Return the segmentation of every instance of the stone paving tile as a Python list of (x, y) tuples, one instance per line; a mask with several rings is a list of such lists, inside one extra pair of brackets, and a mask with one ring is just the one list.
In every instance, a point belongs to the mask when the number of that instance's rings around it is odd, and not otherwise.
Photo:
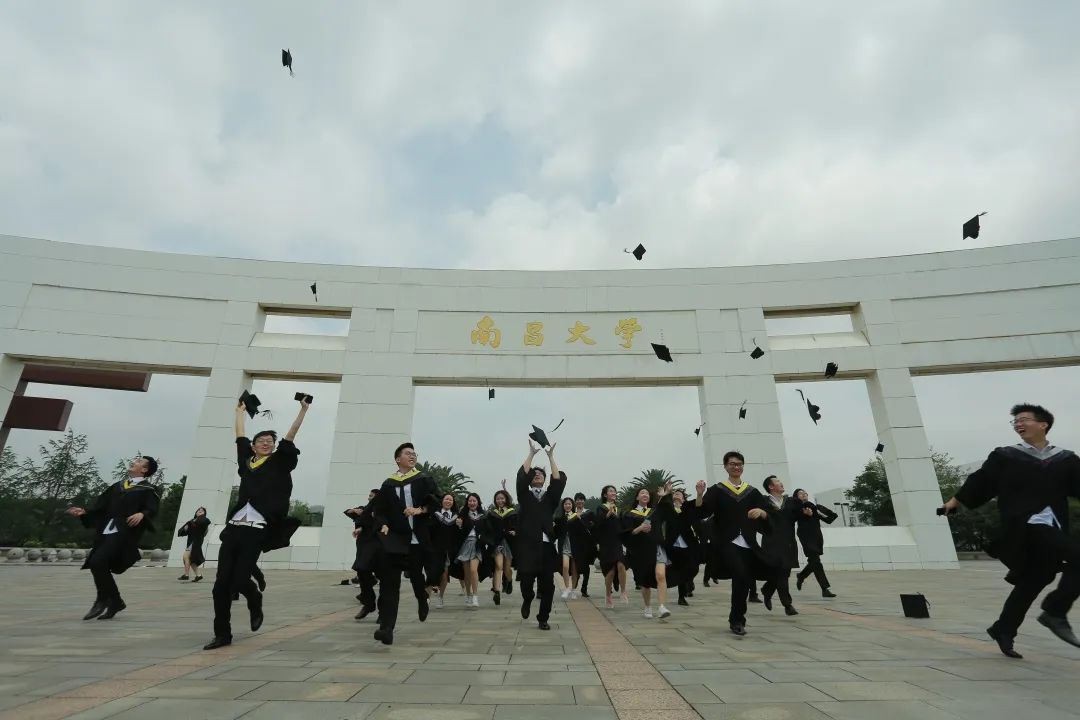
[(347, 701), (358, 693), (365, 685), (358, 683), (324, 683), (276, 681), (266, 683), (243, 695), (237, 699), (248, 700), (294, 701), (333, 701), (342, 702)]
[(683, 699), (674, 689), (665, 690), (619, 690), (607, 691), (613, 706), (619, 711), (626, 710), (642, 710), (672, 708), (677, 709), (687, 707), (687, 703)]
[[(493, 720), (551, 720), (553, 713), (552, 707), (548, 705), (501, 705), (496, 707)], [(622, 720), (621, 716), (616, 715), (615, 711), (609, 707), (579, 707), (572, 710), (572, 720)]]
[(93, 708), (68, 716), (70, 720), (105, 720), (127, 710), (152, 702), (153, 698), (125, 697), (104, 703)]
[(421, 669), (413, 671), (404, 683), (408, 684), (441, 685), (502, 685), (508, 673), (501, 671), (481, 671), (433, 670)]
[(593, 671), (573, 672), (554, 672), (534, 671), (530, 669), (529, 671), (511, 671), (506, 673), (505, 685), (601, 685), (600, 679), (597, 673)]
[(189, 698), (230, 700), (238, 698), (263, 684), (261, 681), (234, 681), (190, 680), (178, 679), (157, 685), (136, 694), (142, 697), (169, 698)]
[[(829, 681), (839, 682), (844, 681), (858, 681), (865, 678), (850, 671), (831, 667), (811, 667), (798, 669), (756, 668), (752, 671), (770, 682), (796, 682)], [(872, 672), (882, 672), (876, 670)]]
[(363, 667), (343, 667), (329, 668), (321, 670), (307, 679), (312, 682), (378, 683), (403, 683), (414, 671), (365, 666)]
[(367, 720), (491, 720), (497, 708), (493, 705), (474, 705), (470, 706), (458, 705), (426, 704), (391, 704), (387, 703), (378, 706), (374, 712), (368, 716)]
[(607, 692), (603, 687), (595, 686), (575, 686), (573, 689), (575, 701), (578, 706), (608, 706), (611, 704)]
[(306, 680), (319, 673), (320, 668), (301, 668), (269, 666), (265, 667), (253, 666), (246, 666), (229, 669), (218, 675), (212, 676), (216, 680), (247, 680), (278, 681), (301, 681)]
[(422, 703), (443, 704), (460, 703), (466, 692), (466, 687), (444, 685), (432, 686), (401, 684), (368, 684), (351, 699), (357, 702), (380, 703)]
[(242, 715), (242, 720), (366, 720), (379, 706), (375, 704), (320, 702), (287, 701), (269, 701)]
[(913, 701), (865, 701), (843, 702), (813, 702), (813, 707), (820, 710), (833, 720), (926, 720), (957, 720), (955, 716), (927, 703), (911, 700)]
[(673, 687), (688, 703), (695, 704), (712, 704), (719, 703), (722, 701), (704, 685), (698, 684), (696, 685), (677, 685)]
[(815, 682), (809, 684), (837, 700), (896, 700), (923, 699), (939, 697), (936, 693), (906, 682)]
[[(772, 704), (766, 701), (760, 704), (716, 705), (695, 705), (694, 708), (704, 720), (835, 720), (830, 716), (807, 704), (801, 703), (794, 703)], [(860, 720), (869, 720), (870, 716), (866, 716)]]
[(725, 669), (717, 670), (667, 671), (662, 674), (670, 682), (677, 685), (718, 683), (723, 684), (764, 684), (769, 682), (760, 675), (750, 670), (740, 669)]
[[(1065, 709), (1059, 709), (1038, 700), (1006, 698), (993, 698), (995, 699), (931, 700), (924, 701), (929, 705), (949, 713), (962, 720), (1016, 720), (1020, 718), (1029, 718), (1033, 720), (1075, 720), (1080, 716)], [(1080, 711), (1075, 703), (1070, 703), (1071, 710)]]
[(504, 685), (499, 687), (483, 686), (470, 687), (463, 697), (462, 704), (526, 705), (575, 705), (574, 687), (566, 686), (535, 686), (531, 685), (519, 686)]
[(156, 720), (234, 720), (259, 706), (259, 702), (210, 700), (206, 699), (157, 699), (111, 716), (108, 720), (145, 720), (150, 717)]
[(827, 701), (833, 698), (816, 688), (804, 683), (772, 683), (765, 685), (749, 687), (743, 684), (724, 684), (706, 683), (705, 687), (725, 703), (748, 703), (765, 702), (772, 703), (795, 702), (807, 702), (817, 700)]

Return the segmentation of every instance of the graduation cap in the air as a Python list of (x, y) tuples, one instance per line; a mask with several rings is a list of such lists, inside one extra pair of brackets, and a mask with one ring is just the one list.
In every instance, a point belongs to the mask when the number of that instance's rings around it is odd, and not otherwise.
[(745, 400), (740, 406), (738, 412), (738, 419), (745, 419), (747, 414), (747, 409), (746, 411), (745, 405), (747, 401)]
[(624, 252), (631, 254), (639, 261), (641, 260), (644, 255), (646, 251), (645, 247), (641, 244), (638, 244), (636, 248), (632, 251), (624, 249)]
[(821, 418), (820, 407), (814, 404), (809, 400), (805, 396), (801, 389), (797, 389), (797, 391), (803, 399), (807, 407), (807, 410), (809, 415), (816, 425)]
[(701, 430), (705, 423), (703, 422), (702, 424), (697, 427), (694, 431), (695, 436), (700, 436)]
[(756, 337), (752, 341), (754, 342), (755, 346), (753, 350), (750, 355), (752, 359), (758, 359), (766, 353), (756, 344)]
[(306, 400), (309, 405), (313, 402), (313, 396), (302, 392), (297, 392), (294, 396), (294, 400), (299, 401)]
[(667, 362), (673, 362), (673, 359), (669, 349), (666, 345), (661, 344), (651, 343), (651, 345), (658, 359)]
[(313, 283), (309, 286), (311, 291), (315, 298), (316, 302), (318, 302), (317, 291), (317, 283)]
[(830, 378), (834, 377), (837, 373), (839, 368), (837, 364), (832, 362), (828, 362), (825, 369), (825, 377)]
[(979, 217), (988, 213), (985, 211), (966, 221), (963, 225), (963, 239), (971, 238), (976, 239), (979, 237), (980, 227)]
[(875, 452), (880, 453), (884, 451), (885, 447), (886, 446), (882, 443), (880, 442), (876, 444)]
[[(249, 417), (253, 418), (258, 414), (260, 414), (259, 409), (261, 402), (257, 396), (244, 390), (239, 399), (242, 402)], [(264, 410), (261, 414), (272, 419), (272, 414), (270, 410)]]
[(288, 68), (291, 77), (293, 76), (292, 63), (292, 57), (290, 49), (282, 49), (282, 66)]
[[(544, 431), (532, 424), (533, 431), (528, 436), (535, 441), (540, 447), (545, 448), (550, 447), (551, 444)], [(550, 432), (554, 433), (561, 425), (565, 419), (561, 419), (558, 425)]]
[(488, 388), (488, 398), (489, 400), (494, 399), (495, 395), (495, 389), (493, 388)]

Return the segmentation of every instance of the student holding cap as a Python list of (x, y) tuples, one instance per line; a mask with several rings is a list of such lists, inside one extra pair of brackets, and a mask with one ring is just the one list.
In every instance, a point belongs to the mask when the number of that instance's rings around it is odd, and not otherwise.
[[(537, 593), (541, 599), (537, 617), (540, 630), (551, 630), (548, 622), (554, 594), (554, 577), (558, 564), (555, 543), (553, 516), (567, 481), (565, 474), (558, 468), (554, 456), (554, 444), (550, 444), (544, 431), (533, 425), (534, 430), (529, 436), (529, 453), (517, 472), (516, 485), (519, 519), (516, 538), (515, 556), (522, 597), (521, 616), (527, 619), (531, 613), (531, 604)], [(542, 468), (532, 466), (533, 459), (541, 447), (545, 449), (549, 462), (551, 474), (549, 486), (545, 492), (546, 471)], [(533, 444), (534, 439), (540, 447)]]

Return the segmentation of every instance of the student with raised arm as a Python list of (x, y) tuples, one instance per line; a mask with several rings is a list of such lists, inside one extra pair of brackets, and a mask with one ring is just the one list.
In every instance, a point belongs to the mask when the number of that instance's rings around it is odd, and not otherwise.
[(554, 443), (546, 448), (550, 469), (550, 482), (545, 492), (546, 473), (543, 468), (531, 465), (539, 449), (529, 437), (529, 454), (517, 472), (516, 486), (519, 520), (516, 537), (515, 557), (522, 596), (521, 616), (526, 619), (530, 616), (532, 600), (539, 594), (540, 603), (537, 615), (538, 627), (542, 630), (551, 630), (548, 622), (554, 594), (554, 576), (558, 568), (558, 558), (556, 553), (553, 516), (566, 485), (566, 475), (558, 468), (554, 455)]

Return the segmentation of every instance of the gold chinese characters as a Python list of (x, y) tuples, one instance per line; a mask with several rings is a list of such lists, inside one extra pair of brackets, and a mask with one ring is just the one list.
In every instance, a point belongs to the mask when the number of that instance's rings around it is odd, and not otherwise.
[(475, 329), (471, 333), (471, 340), (472, 344), (478, 344), (487, 345), (493, 349), (497, 349), (501, 343), (501, 331), (495, 327), (495, 323), (491, 317), (485, 315), (477, 324)]
[[(501, 345), (502, 333), (491, 316), (484, 315), (470, 332), (471, 344), (485, 345), (492, 349), (498, 349)], [(613, 335), (622, 339), (618, 346), (624, 349), (632, 349), (634, 336), (644, 330), (637, 317), (617, 319)], [(524, 328), (523, 345), (527, 347), (542, 347), (545, 339), (544, 321), (527, 321)], [(587, 346), (597, 346), (597, 340), (590, 336), (591, 326), (577, 320), (572, 327), (568, 328), (569, 337), (565, 340), (566, 344), (580, 343)]]

